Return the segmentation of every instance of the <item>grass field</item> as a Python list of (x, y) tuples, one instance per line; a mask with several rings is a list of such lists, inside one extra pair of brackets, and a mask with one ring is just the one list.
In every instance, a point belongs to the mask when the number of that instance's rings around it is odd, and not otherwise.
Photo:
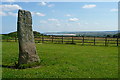
[[(4, 78), (117, 78), (118, 76), (118, 47), (114, 47), (96, 46), (82, 46), (78, 45), (62, 44), (43, 44), (39, 43), (41, 44), (36, 44), (38, 55), (40, 56), (41, 60), (41, 67), (22, 69), (15, 69), (7, 68), (3, 67), (2, 76)], [(17, 62), (18, 56), (18, 43), (12, 42), (3, 42), (2, 49), (2, 65), (9, 65), (7, 66), (13, 65), (16, 60)]]

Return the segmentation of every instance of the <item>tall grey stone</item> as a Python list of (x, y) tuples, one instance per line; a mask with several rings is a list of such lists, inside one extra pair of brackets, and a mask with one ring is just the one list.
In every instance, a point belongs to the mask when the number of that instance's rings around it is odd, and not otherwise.
[(18, 63), (19, 65), (24, 64), (28, 64), (36, 62), (40, 62), (39, 56), (37, 55), (36, 48), (34, 40), (34, 37), (32, 29), (32, 20), (31, 13), (28, 11), (23, 10), (19, 10), (18, 13), (18, 18), (17, 29), (19, 44), (19, 56)]

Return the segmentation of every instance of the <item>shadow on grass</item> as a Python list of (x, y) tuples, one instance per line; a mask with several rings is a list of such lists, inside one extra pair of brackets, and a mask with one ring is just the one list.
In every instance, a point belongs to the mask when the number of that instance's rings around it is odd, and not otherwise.
[(15, 69), (21, 69), (34, 68), (40, 68), (41, 66), (30, 67), (24, 68), (16, 68), (16, 66), (12, 66), (4, 65), (0, 65), (0, 67), (4, 68)]
[(39, 62), (36, 62), (28, 64), (24, 64), (18, 65), (16, 62), (15, 65), (2, 65), (4, 64), (0, 65), (0, 67), (4, 68), (17, 69), (21, 69), (34, 68), (39, 68), (40, 67), (40, 63)]
[(16, 69), (17, 69), (16, 66), (12, 66), (6, 65), (0, 65), (0, 67), (5, 68)]

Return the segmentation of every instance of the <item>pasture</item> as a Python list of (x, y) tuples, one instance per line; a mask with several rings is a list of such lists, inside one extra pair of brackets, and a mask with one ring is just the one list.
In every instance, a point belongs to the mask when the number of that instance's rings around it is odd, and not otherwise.
[(36, 43), (37, 52), (41, 59), (41, 64), (39, 67), (23, 69), (14, 69), (6, 67), (8, 66), (13, 66), (17, 60), (18, 58), (18, 43), (16, 42), (3, 42), (2, 45), (2, 65), (4, 66), (2, 69), (2, 77), (5, 78), (117, 78), (118, 76), (118, 47), (113, 47), (107, 46), (109, 47), (103, 46), (84, 46), (80, 45), (64, 44), (54, 44)]

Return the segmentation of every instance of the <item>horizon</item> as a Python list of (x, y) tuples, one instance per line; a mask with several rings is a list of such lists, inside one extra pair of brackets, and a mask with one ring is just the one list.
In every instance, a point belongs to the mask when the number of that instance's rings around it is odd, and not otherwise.
[[(0, 6), (2, 9), (2, 11), (0, 11), (0, 16), (2, 16), (2, 31), (0, 34), (6, 34), (17, 30), (17, 15), (18, 9), (22, 9), (30, 11), (32, 15), (33, 25), (33, 31), (42, 32), (40, 33), (55, 32), (72, 32), (95, 31), (118, 31), (118, 3), (116, 2), (26, 2), (12, 2), (14, 3), (7, 2), (3, 2)], [(31, 7), (32, 5), (32, 9)]]
[[(120, 30), (116, 30), (112, 31), (73, 31), (74, 32), (118, 32), (118, 34)], [(43, 32), (44, 35), (44, 33), (49, 33), (47, 34), (52, 33), (60, 33), (67, 32), (65, 33), (69, 32), (68, 33), (72, 31), (62, 31), (63, 32)], [(0, 32), (1, 36), (3, 34), (7, 34), (15, 32), (18, 32), (16, 31), (12, 31), (7, 33), (3, 33), (1, 34)], [(42, 32), (36, 31), (37, 32), (42, 33)], [(34, 31), (34, 30), (33, 29), (33, 31)]]

